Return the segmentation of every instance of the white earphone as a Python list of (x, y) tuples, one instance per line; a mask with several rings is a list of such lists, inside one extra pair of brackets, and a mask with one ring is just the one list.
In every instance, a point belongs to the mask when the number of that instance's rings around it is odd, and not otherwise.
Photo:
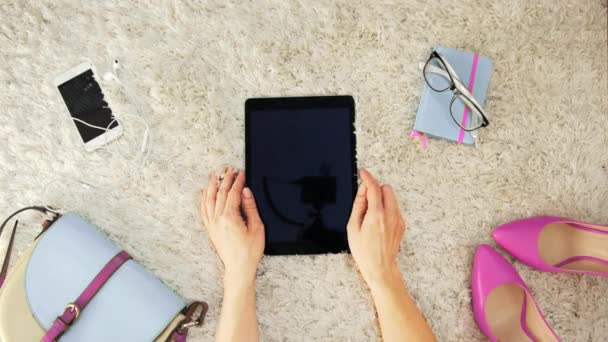
[[(107, 82), (116, 81), (122, 88), (128, 100), (136, 109), (137, 115), (129, 114), (121, 114), (120, 116), (124, 118), (131, 118), (137, 120), (145, 127), (142, 141), (138, 157), (132, 160), (123, 156), (116, 145), (113, 152), (111, 148), (105, 150), (113, 154), (120, 154), (125, 167), (124, 174), (128, 174), (131, 168), (135, 168), (139, 172), (143, 169), (151, 151), (150, 146), (150, 138), (151, 134), (149, 125), (143, 116), (143, 112), (139, 104), (126, 85), (119, 79), (119, 72), (120, 66), (119, 61), (115, 59), (112, 64), (112, 71), (108, 71), (104, 73), (102, 79)], [(54, 175), (58, 178), (53, 179), (42, 187), (42, 196), (45, 197), (51, 185), (58, 183), (65, 184), (65, 181), (69, 181), (79, 185), (87, 189), (111, 189), (120, 186), (120, 183), (129, 179), (125, 176), (123, 180), (114, 184), (110, 184), (103, 186), (97, 185), (92, 182), (74, 178), (64, 175)], [(78, 118), (72, 118), (72, 119), (90, 127), (105, 131), (110, 130), (111, 125), (115, 122), (121, 122), (116, 118), (106, 127), (102, 127), (91, 124)], [(134, 163), (138, 160), (137, 165), (133, 164), (129, 165), (130, 163)]]
[[(113, 72), (108, 71), (104, 73), (103, 77), (104, 81), (110, 82), (111, 81), (115, 81), (121, 85), (127, 96), (129, 100), (137, 109), (139, 117), (136, 117), (145, 127), (144, 135), (142, 140), (142, 144), (140, 150), (141, 153), (144, 154), (148, 146), (149, 140), (149, 126), (142, 116), (142, 113), (138, 104), (134, 100), (129, 91), (120, 80), (118, 76), (118, 70), (120, 69), (120, 65), (117, 59), (114, 59), (112, 66)], [(141, 162), (145, 162), (145, 159)]]
[(119, 83), (121, 83), (119, 78), (117, 77), (118, 69), (120, 68), (118, 60), (115, 59), (112, 64), (113, 72), (113, 73), (109, 71), (105, 72), (103, 76), (104, 81), (116, 81)]

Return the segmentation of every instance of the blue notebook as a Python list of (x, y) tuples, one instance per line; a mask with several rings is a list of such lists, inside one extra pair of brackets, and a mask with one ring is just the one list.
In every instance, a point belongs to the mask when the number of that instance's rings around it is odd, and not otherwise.
[[(456, 142), (460, 140), (465, 144), (474, 145), (475, 139), (472, 134), (461, 129), (454, 121), (450, 113), (450, 104), (453, 95), (452, 91), (437, 92), (431, 89), (423, 79), (424, 86), (414, 126), (414, 130), (422, 132), (432, 137), (441, 138)], [(471, 92), (480, 105), (484, 106), (492, 71), (492, 62), (488, 57), (484, 56), (475, 57), (474, 53), (436, 45), (435, 50), (450, 63), (464, 84), (470, 90), (470, 82), (473, 81), (473, 88)], [(455, 104), (455, 118), (461, 123), (465, 111), (464, 106)], [(473, 65), (476, 64), (474, 78), (472, 78)], [(476, 131), (482, 133), (484, 127)], [(470, 113), (467, 117), (470, 121)]]

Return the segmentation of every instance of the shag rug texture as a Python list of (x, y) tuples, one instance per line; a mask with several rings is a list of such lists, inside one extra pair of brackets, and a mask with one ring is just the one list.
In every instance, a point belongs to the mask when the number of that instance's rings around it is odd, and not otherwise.
[[(244, 102), (248, 97), (351, 94), (355, 97), (358, 163), (396, 188), (408, 226), (399, 262), (408, 287), (441, 341), (485, 341), (474, 320), (471, 305), (470, 278), (474, 251), (480, 243), (492, 244), (491, 229), (504, 222), (534, 215), (555, 215), (608, 224), (608, 61), (606, 0), (404, 1), (50, 1), (5, 0), (0, 3), (0, 190), (0, 214), (5, 215), (22, 206), (43, 203), (79, 212), (93, 222), (187, 300), (206, 299), (212, 308), (203, 328), (192, 330), (193, 341), (212, 341), (218, 321), (222, 296), (222, 268), (198, 216), (199, 193), (209, 171), (230, 164), (244, 168)], [(257, 295), (261, 333), (263, 341), (375, 341), (381, 338), (371, 297), (350, 255), (264, 257), (258, 274)], [(492, 124), (482, 131), (477, 149), (431, 138), (426, 153), (417, 139), (409, 138), (424, 83), (418, 65), (436, 44), (474, 51), (491, 57), (494, 67), (486, 105)], [(52, 77), (83, 61), (91, 60), (102, 75), (116, 58), (122, 64), (119, 74), (131, 97), (115, 82), (101, 83), (116, 114), (136, 114), (136, 102), (151, 129), (150, 154), (142, 168), (138, 154), (144, 127), (132, 117), (123, 117), (125, 136), (101, 151), (85, 153), (59, 95), (51, 83)], [(547, 319), (564, 341), (608, 341), (608, 278), (542, 273), (528, 268), (507, 255), (528, 285)], [(29, 215), (17, 237), (16, 247), (20, 255), (37, 233), (34, 215)], [(9, 236), (0, 239), (0, 252), (4, 251)]]

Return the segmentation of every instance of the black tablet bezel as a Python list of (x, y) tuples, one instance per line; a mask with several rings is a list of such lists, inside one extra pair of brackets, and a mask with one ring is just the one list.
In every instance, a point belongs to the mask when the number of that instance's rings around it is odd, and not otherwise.
[[(289, 109), (332, 108), (330, 107), (346, 108), (350, 109), (351, 140), (351, 144), (353, 179), (352, 183), (353, 195), (353, 202), (358, 188), (358, 177), (356, 155), (355, 112), (355, 103), (352, 96), (320, 96), (318, 97), (293, 97), (271, 98), (251, 98), (246, 100), (245, 105), (245, 155), (246, 181), (247, 187), (251, 185), (250, 173), (246, 171), (251, 169), (250, 150), (251, 146), (250, 141), (250, 130), (251, 112), (258, 110)], [(265, 239), (265, 254), (269, 255), (320, 254), (329, 252), (314, 250), (294, 242), (270, 243), (266, 234)], [(343, 252), (350, 253), (347, 237), (346, 227), (344, 227), (344, 238), (345, 244)]]

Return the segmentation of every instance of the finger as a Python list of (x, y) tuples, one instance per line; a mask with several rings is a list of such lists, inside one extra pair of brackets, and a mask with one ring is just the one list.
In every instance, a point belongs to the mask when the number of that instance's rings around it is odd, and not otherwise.
[(206, 228), (207, 226), (208, 228), (209, 219), (208, 219), (206, 203), (207, 194), (207, 190), (202, 188), (200, 202), (200, 207), (201, 217)]
[(393, 189), (390, 185), (386, 184), (381, 186), (383, 201), (384, 209), (385, 213), (394, 215), (395, 214), (400, 214), (400, 210), (398, 200)]
[(364, 216), (367, 210), (367, 189), (365, 183), (361, 183), (358, 190), (354, 201), (353, 206), (349, 220), (347, 226), (350, 229), (360, 229)]
[(214, 215), (217, 216), (221, 215), (224, 211), (229, 190), (230, 190), (234, 181), (234, 177), (235, 171), (233, 167), (229, 167), (225, 174), (221, 183), (218, 191), (217, 196), (215, 211)]
[(243, 188), (245, 183), (245, 175), (243, 171), (236, 170), (237, 175), (233, 185), (228, 194), (225, 211), (228, 210), (238, 213), (240, 208), (241, 201)]
[(259, 214), (254, 196), (250, 188), (247, 187), (242, 190), (242, 202), (241, 206), (246, 219), (248, 228), (254, 228), (258, 227), (263, 226), (263, 224)]
[(400, 209), (399, 202), (393, 188), (389, 185), (383, 185), (382, 187), (383, 199), (385, 214), (388, 217), (393, 217), (398, 229), (394, 230), (398, 234), (405, 229), (405, 225), (402, 214)]
[(366, 186), (367, 192), (366, 190), (367, 195), (368, 207), (370, 209), (383, 211), (382, 192), (379, 182), (365, 169), (361, 169), (360, 172), (361, 177)]
[(212, 220), (214, 216), (216, 200), (218, 185), (218, 178), (213, 170), (209, 175), (208, 185), (206, 197), (206, 211), (208, 219)]

